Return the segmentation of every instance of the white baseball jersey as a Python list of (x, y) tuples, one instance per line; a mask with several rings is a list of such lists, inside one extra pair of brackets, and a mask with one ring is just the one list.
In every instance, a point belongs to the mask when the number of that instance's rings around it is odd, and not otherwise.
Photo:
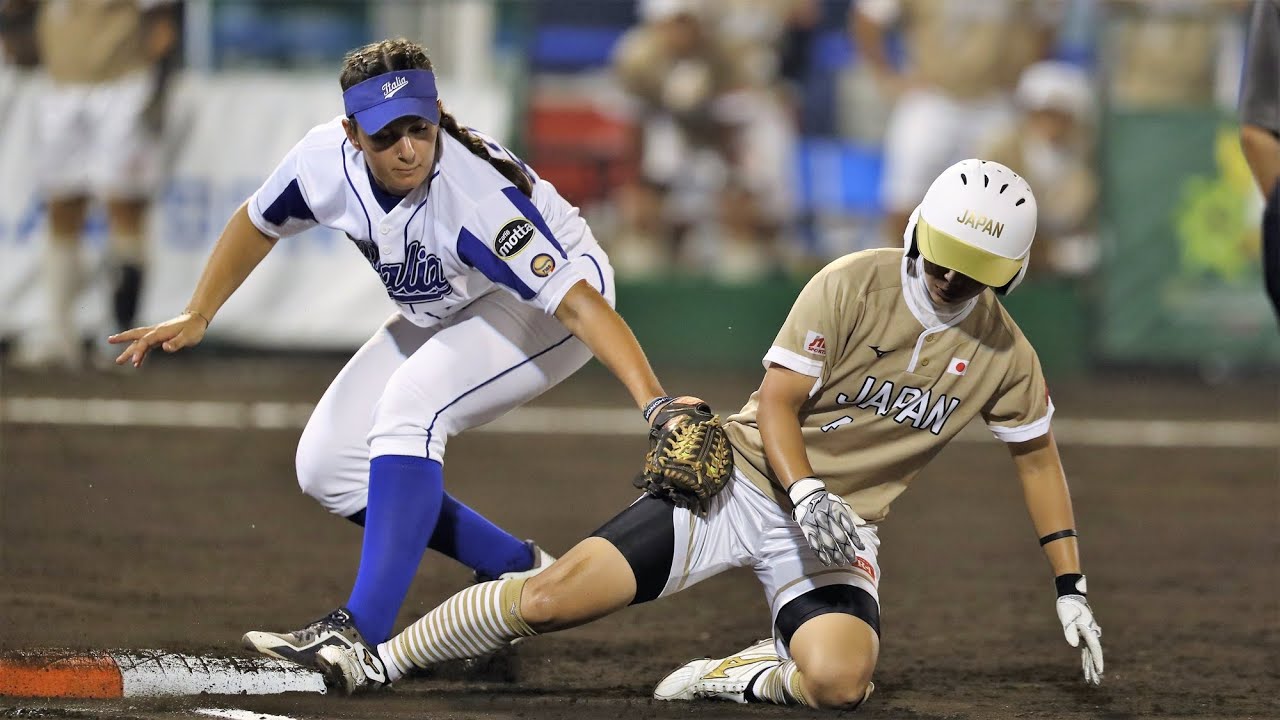
[(613, 276), (609, 261), (578, 211), (506, 149), (478, 132), (492, 155), (519, 163), (536, 183), (529, 199), (491, 164), (442, 131), (441, 150), (430, 181), (401, 199), (376, 186), (360, 153), (350, 145), (339, 118), (310, 130), (247, 203), (253, 224), (271, 237), (287, 237), (319, 224), (344, 231), (376, 271), (399, 310), (349, 361), (319, 401), (298, 443), (297, 466), (300, 487), (330, 511), (345, 517), (366, 507), (370, 458), (388, 454), (427, 457), (443, 463), (449, 437), (493, 420), (566, 379), (589, 360), (592, 353), (552, 315), (567, 291), (581, 278), (613, 305)]
[(340, 117), (312, 129), (288, 154), (248, 203), (248, 213), (255, 226), (270, 237), (288, 237), (320, 224), (343, 231), (362, 252), (405, 317), (420, 327), (431, 327), (499, 286), (552, 315), (566, 292), (581, 278), (598, 288), (604, 286), (603, 255), (591, 234), (576, 230), (582, 224), (577, 210), (500, 144), (480, 134), (494, 156), (519, 162), (535, 181), (533, 198), (526, 197), (488, 163), (442, 130), (440, 155), (430, 181), (401, 199), (390, 196), (375, 184), (360, 153), (347, 139)]

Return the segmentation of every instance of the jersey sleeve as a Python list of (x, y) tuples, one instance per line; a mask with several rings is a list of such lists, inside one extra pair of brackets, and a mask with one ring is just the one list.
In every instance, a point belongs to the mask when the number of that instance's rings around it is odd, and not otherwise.
[(1265, 128), (1274, 134), (1280, 134), (1280, 37), (1280, 4), (1272, 0), (1255, 0), (1250, 20), (1246, 54), (1240, 91), (1239, 112), (1241, 122)]
[(763, 361), (765, 367), (776, 364), (802, 374), (817, 378), (822, 376), (823, 368), (829, 355), (838, 355), (839, 348), (834, 345), (848, 332), (841, 332), (837, 308), (844, 307), (845, 291), (828, 269), (816, 274), (801, 291)]
[(250, 198), (247, 204), (248, 213), (251, 221), (260, 231), (272, 238), (281, 238), (296, 235), (318, 224), (309, 199), (301, 166), (302, 147), (301, 142), (289, 152), (263, 184)]
[(990, 430), (997, 439), (1009, 443), (1023, 442), (1043, 436), (1049, 432), (1054, 408), (1038, 357), (1033, 348), (1020, 333), (1015, 342), (1014, 350), (1016, 357), (1006, 376), (993, 396), (983, 408), (982, 415)]
[(457, 252), (462, 261), (511, 293), (551, 314), (555, 312), (564, 296), (577, 281), (589, 278), (587, 264), (582, 259), (569, 257), (537, 207), (515, 187), (511, 186), (491, 195), (480, 202), (469, 220), (460, 228), (457, 240)]

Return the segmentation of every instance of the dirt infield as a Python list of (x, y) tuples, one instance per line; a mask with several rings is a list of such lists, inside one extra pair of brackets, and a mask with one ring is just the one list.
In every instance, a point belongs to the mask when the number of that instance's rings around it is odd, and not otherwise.
[[(857, 715), (869, 718), (1280, 718), (1280, 489), (1280, 451), (1275, 447), (1223, 449), (1063, 446), (1095, 608), (1104, 630), (1107, 670), (1104, 686), (1090, 690), (1080, 680), (1079, 657), (1063, 641), (1054, 612), (1051, 576), (1033, 537), (1007, 454), (994, 442), (949, 447), (903, 498), (882, 527), (883, 652), (872, 702)], [(208, 654), (234, 654), (245, 629), (285, 629), (322, 615), (347, 597), (360, 549), (359, 529), (329, 515), (297, 490), (292, 465), (298, 430), (256, 431), (0, 424), (0, 651), (39, 648), (159, 648)], [(768, 633), (766, 604), (751, 573), (739, 571), (581, 629), (530, 641), (521, 648), (521, 680), (513, 684), (418, 680), (381, 695), (357, 699), (303, 695), (73, 702), (0, 698), (0, 717), (192, 718), (200, 707), (237, 708), (298, 718), (415, 717), (542, 718), (661, 717), (803, 717), (817, 714), (773, 707), (706, 703), (665, 705), (646, 699), (661, 675), (690, 657), (731, 652)], [(636, 437), (594, 438), (470, 434), (449, 444), (449, 490), (516, 533), (535, 538), (554, 553), (564, 551), (633, 499), (630, 481), (645, 441)], [(331, 360), (157, 362), (143, 378), (116, 374), (70, 377), (4, 374), (0, 397), (33, 396), (315, 400), (337, 367)], [(1184, 381), (1117, 381), (1054, 385), (1061, 416), (1277, 419), (1275, 381), (1211, 388)], [(467, 571), (430, 554), (411, 592), (400, 624), (411, 621), (469, 581)], [(681, 378), (676, 390), (704, 393), (724, 409), (740, 403), (757, 377)], [(622, 391), (590, 373), (539, 402), (625, 404)]]

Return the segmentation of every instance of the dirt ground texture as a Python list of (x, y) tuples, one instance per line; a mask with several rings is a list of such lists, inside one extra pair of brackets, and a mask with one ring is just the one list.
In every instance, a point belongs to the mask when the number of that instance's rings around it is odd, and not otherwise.
[[(1102, 626), (1107, 672), (1100, 689), (1083, 685), (1077, 652), (1065, 645), (1055, 613), (1051, 574), (1037, 545), (1007, 453), (995, 442), (949, 447), (902, 498), (881, 528), (883, 646), (874, 696), (858, 718), (1278, 718), (1280, 709), (1280, 452), (1276, 447), (1244, 449), (1082, 447), (1063, 443), (1093, 605)], [(292, 463), (299, 430), (255, 431), (0, 424), (0, 651), (39, 648), (160, 648), (219, 655), (239, 653), (239, 636), (248, 629), (289, 629), (327, 613), (347, 597), (360, 552), (360, 529), (328, 514), (298, 490)], [(414, 679), (380, 695), (352, 699), (316, 695), (104, 701), (0, 700), (0, 717), (175, 718), (212, 705), (306, 718), (386, 718), (817, 717), (814, 711), (706, 702), (661, 704), (648, 699), (655, 681), (690, 657), (728, 654), (769, 633), (766, 603), (752, 574), (726, 573), (669, 599), (634, 608), (586, 627), (526, 642), (519, 650), (521, 678), (515, 683)], [(515, 533), (560, 554), (630, 502), (644, 437), (625, 438), (465, 434), (450, 442), (446, 477), (450, 491)], [(26, 396), (315, 401), (342, 361), (338, 359), (209, 357), (155, 362), (141, 374), (34, 375), (5, 371), (0, 398)], [(1274, 380), (1252, 378), (1214, 387), (1175, 377), (1118, 376), (1054, 385), (1060, 416), (1276, 420), (1280, 388)], [(465, 585), (470, 573), (441, 556), (428, 554), (400, 617), (401, 628)], [(668, 388), (705, 395), (722, 410), (736, 409), (759, 379), (750, 374), (679, 376)], [(537, 401), (539, 405), (626, 404), (623, 392), (596, 368)]]

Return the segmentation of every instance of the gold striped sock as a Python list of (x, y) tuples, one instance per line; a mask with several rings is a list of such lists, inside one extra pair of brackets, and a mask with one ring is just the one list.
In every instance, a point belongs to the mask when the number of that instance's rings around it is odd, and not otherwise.
[(424, 668), (443, 661), (478, 657), (499, 650), (515, 639), (536, 634), (520, 616), (520, 596), (526, 579), (507, 579), (473, 585), (452, 596), (381, 647), (384, 651), (382, 657), (393, 662), (402, 673), (413, 668)]
[(800, 681), (800, 673), (794, 661), (788, 660), (766, 671), (756, 678), (751, 689), (754, 694), (762, 700), (780, 705), (799, 704), (809, 708), (810, 704), (805, 696)]

